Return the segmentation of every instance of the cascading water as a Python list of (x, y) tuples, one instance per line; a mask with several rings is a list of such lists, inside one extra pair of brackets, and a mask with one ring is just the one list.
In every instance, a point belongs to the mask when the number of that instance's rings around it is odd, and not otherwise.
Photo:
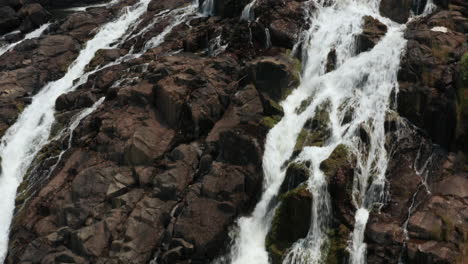
[(272, 46), (271, 37), (270, 33), (268, 28), (265, 28), (265, 32), (266, 38), (265, 48), (268, 49)]
[[(307, 120), (313, 117), (321, 106), (328, 105), (330, 123), (328, 124), (331, 134), (322, 147), (304, 147), (294, 161), (299, 162), (310, 162), (311, 176), (306, 184), (313, 195), (312, 212), (312, 221), (307, 236), (294, 244), (282, 263), (320, 263), (326, 256), (328, 239), (326, 233), (331, 212), (330, 199), (327, 189), (327, 182), (319, 164), (327, 158), (338, 145), (344, 145), (357, 160), (353, 186), (353, 203), (356, 208), (356, 222), (349, 246), (350, 264), (366, 263), (366, 245), (364, 241), (364, 233), (370, 211), (379, 206), (382, 201), (388, 157), (385, 147), (384, 123), (387, 112), (390, 108), (390, 96), (398, 91), (397, 74), (401, 55), (406, 45), (403, 35), (404, 27), (380, 16), (378, 11), (379, 1), (375, 0), (347, 1), (316, 1), (317, 11), (310, 18), (312, 27), (306, 32), (303, 44), (305, 63), (301, 85), (281, 103), (285, 117), (268, 133), (263, 160), (264, 182), (262, 197), (251, 216), (238, 219), (238, 230), (229, 257), (231, 262), (237, 264), (245, 263), (256, 264), (269, 263), (269, 257), (265, 247), (265, 239), (270, 227), (275, 208), (271, 206), (285, 177), (285, 163), (290, 161), (298, 136)], [(367, 52), (356, 54), (356, 36), (362, 32), (362, 20), (367, 15), (378, 19), (388, 27), (387, 33), (374, 48)], [(326, 68), (328, 53), (334, 49), (337, 56), (336, 70), (327, 73)], [(360, 129), (367, 131), (368, 137), (367, 142), (363, 142), (358, 133)], [(311, 101), (304, 111), (297, 111), (308, 97)], [(351, 113), (351, 121), (343, 121)]]
[(208, 55), (213, 57), (217, 56), (223, 52), (225, 51), (228, 46), (228, 44), (222, 45), (222, 38), (221, 34), (215, 38), (209, 41), (208, 50)]
[(254, 8), (257, 0), (254, 0), (247, 5), (246, 5), (242, 12), (241, 16), (241, 20), (252, 21), (255, 19), (255, 16), (253, 8)]
[(202, 3), (201, 7), (201, 11), (202, 15), (207, 16), (213, 16), (214, 14), (214, 8), (215, 8), (214, 4), (214, 0), (206, 0)]
[(9, 45), (3, 46), (5, 47), (0, 47), (0, 56), (7, 52), (11, 50), (16, 46), (25, 40), (30, 39), (36, 38), (40, 37), (43, 33), (50, 25), (50, 23), (48, 23), (41, 26), (35, 30), (25, 35), (25, 37), (21, 40), (16, 42)]
[(54, 120), (54, 107), (56, 98), (64, 93), (72, 91), (76, 86), (73, 82), (84, 74), (85, 68), (99, 49), (107, 48), (124, 35), (128, 27), (137, 21), (140, 16), (146, 11), (150, 0), (141, 0), (134, 5), (126, 9), (117, 19), (102, 26), (96, 35), (89, 41), (69, 68), (65, 76), (58, 80), (47, 84), (33, 99), (32, 103), (26, 107), (14, 125), (9, 128), (2, 140), (0, 148), (2, 171), (0, 178), (0, 190), (2, 197), (0, 204), (0, 244), (0, 262), (3, 262), (7, 252), (9, 228), (13, 214), (15, 196), (17, 188), (35, 156), (42, 147), (47, 143)]
[(172, 29), (181, 24), (185, 22), (187, 18), (196, 13), (197, 6), (194, 4), (192, 4), (188, 6), (183, 8), (173, 10), (173, 11), (168, 14), (174, 17), (172, 23), (171, 23), (158, 35), (147, 42), (144, 47), (144, 51), (158, 46), (163, 42), (164, 42), (165, 37), (172, 31)]

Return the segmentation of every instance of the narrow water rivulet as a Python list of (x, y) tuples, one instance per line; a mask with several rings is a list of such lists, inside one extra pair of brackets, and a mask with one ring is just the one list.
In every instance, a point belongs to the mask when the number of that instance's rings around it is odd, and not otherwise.
[(102, 26), (94, 37), (86, 43), (86, 45), (61, 79), (48, 83), (33, 99), (32, 103), (26, 107), (14, 125), (9, 128), (2, 139), (0, 150), (2, 172), (0, 178), (0, 191), (3, 195), (0, 204), (0, 244), (0, 263), (5, 257), (7, 252), (9, 228), (13, 214), (15, 197), (17, 188), (35, 156), (38, 152), (48, 141), (52, 124), (55, 120), (54, 115), (55, 100), (62, 94), (69, 92), (76, 87), (73, 82), (84, 74), (85, 68), (99, 49), (107, 48), (124, 35), (129, 26), (136, 22), (141, 15), (146, 11), (150, 0), (142, 0), (125, 9), (117, 19)]
[[(364, 241), (364, 233), (370, 210), (377, 210), (383, 201), (385, 180), (388, 158), (385, 146), (385, 136), (384, 123), (387, 112), (393, 107), (391, 100), (398, 91), (397, 73), (406, 42), (403, 36), (404, 25), (398, 24), (380, 16), (378, 9), (380, 1), (353, 1), (322, 1), (312, 2), (318, 7), (309, 18), (310, 29), (305, 34), (302, 53), (304, 64), (301, 84), (281, 104), (284, 110), (284, 118), (268, 133), (263, 160), (264, 179), (262, 196), (251, 216), (242, 217), (238, 220), (234, 244), (228, 257), (231, 263), (249, 263), (254, 264), (269, 263), (269, 255), (265, 247), (265, 240), (275, 213), (275, 205), (279, 189), (285, 177), (286, 168), (284, 164), (290, 162), (299, 135), (306, 122), (324, 108), (328, 109), (329, 119), (328, 128), (330, 132), (328, 137), (322, 145), (304, 147), (293, 160), (300, 163), (309, 163), (310, 177), (307, 182), (307, 186), (313, 197), (310, 228), (306, 237), (295, 242), (285, 257), (282, 263), (320, 263), (327, 257), (328, 245), (327, 229), (332, 211), (326, 177), (319, 166), (338, 147), (345, 148), (356, 161), (352, 194), (353, 203), (356, 209), (354, 230), (351, 234), (349, 248), (350, 264), (366, 263), (366, 245)], [(356, 37), (362, 32), (363, 16), (372, 16), (387, 26), (387, 32), (372, 50), (361, 53), (357, 52)], [(334, 49), (336, 53), (336, 69), (327, 73), (327, 57)], [(360, 130), (366, 131), (367, 139), (363, 140), (359, 135)]]
[(46, 23), (35, 30), (25, 35), (23, 39), (5, 46), (0, 47), (0, 56), (7, 52), (11, 50), (19, 44), (28, 39), (36, 38), (42, 35), (44, 31), (48, 30), (47, 29), (50, 25), (50, 23)]

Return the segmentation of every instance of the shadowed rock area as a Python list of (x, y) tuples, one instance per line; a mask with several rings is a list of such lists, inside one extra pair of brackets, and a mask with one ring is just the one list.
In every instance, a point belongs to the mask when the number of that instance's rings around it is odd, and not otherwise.
[[(239, 20), (243, 8), (251, 1), (215, 0), (214, 17), (193, 16), (171, 28), (170, 16), (160, 17), (188, 6), (187, 1), (151, 0), (147, 11), (135, 25), (129, 28), (119, 44), (98, 51), (87, 68), (88, 80), (72, 92), (59, 96), (55, 103), (55, 118), (50, 141), (35, 158), (18, 189), (5, 264), (85, 263), (114, 264), (126, 263), (194, 264), (209, 263), (227, 251), (231, 242), (229, 232), (239, 217), (250, 214), (262, 193), (263, 174), (262, 163), (267, 133), (283, 116), (282, 102), (300, 82), (301, 68), (300, 53), (290, 54), (302, 31), (309, 28), (304, 9), (315, 13), (314, 3), (300, 0), (258, 0), (254, 8), (256, 20), (249, 22)], [(407, 45), (398, 75), (399, 92), (391, 100), (398, 105), (397, 111), (388, 113), (385, 126), (387, 151), (390, 158), (386, 175), (385, 203), (371, 212), (365, 235), (368, 263), (397, 263), (401, 259), (408, 263), (465, 263), (468, 258), (468, 144), (467, 140), (468, 94), (468, 5), (464, 0), (436, 1), (437, 9), (431, 14), (409, 22), (405, 31)], [(108, 7), (91, 8), (54, 21), (40, 37), (26, 40), (0, 56), (0, 135), (4, 134), (44, 85), (63, 76), (86, 44), (103, 24), (116, 19), (124, 7), (134, 4), (135, 0), (127, 0)], [(310, 226), (312, 195), (304, 184), (310, 176), (310, 163), (293, 163), (286, 167), (286, 176), (277, 198), (279, 202), (265, 244), (272, 263), (280, 263), (293, 243), (306, 236)], [(350, 254), (346, 247), (354, 225), (356, 208), (351, 198), (356, 159), (340, 144), (320, 166), (326, 176), (333, 214), (330, 225), (327, 264), (346, 263)], [(1, 45), (14, 43), (27, 33), (50, 20), (49, 9), (96, 3), (96, 1), (30, 1), (0, 0), (0, 23)], [(326, 101), (302, 129), (295, 144), (293, 157), (305, 147), (321, 146), (330, 138), (328, 108)], [(387, 27), (375, 17), (365, 16), (363, 20), (363, 31), (356, 38), (356, 56), (373, 48), (387, 34)], [(411, 1), (381, 0), (381, 15), (405, 24), (414, 8)], [(94, 104), (105, 97), (99, 107), (81, 121), (74, 131), (66, 130), (81, 112)], [(331, 49), (325, 71), (332, 72), (339, 66), (339, 54)], [(165, 34), (159, 46), (146, 49), (148, 41)], [(296, 112), (305, 111), (311, 100), (306, 98)], [(364, 127), (357, 136), (365, 143), (366, 133)], [(435, 26), (446, 28), (447, 32), (434, 30)]]

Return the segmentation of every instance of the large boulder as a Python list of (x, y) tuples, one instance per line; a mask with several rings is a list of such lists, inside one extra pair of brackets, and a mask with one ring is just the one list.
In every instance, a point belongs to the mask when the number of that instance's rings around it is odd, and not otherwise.
[(364, 52), (369, 50), (373, 48), (380, 40), (384, 36), (387, 31), (387, 27), (382, 23), (376, 19), (370, 16), (364, 16), (363, 31), (360, 35), (357, 36), (357, 52)]
[(278, 101), (282, 100), (290, 93), (291, 89), (297, 86), (299, 82), (300, 70), (300, 63), (289, 57), (283, 56), (279, 56), (275, 57), (265, 57), (257, 59), (251, 62), (249, 68), (250, 69), (249, 74), (250, 78), (255, 86), (261, 93), (264, 100), (263, 104), (268, 104), (268, 100)]
[(214, 3), (214, 15), (224, 17), (240, 17), (242, 11), (246, 5), (250, 3), (250, 0), (212, 0)]
[[(401, 62), (401, 68), (398, 74), (399, 87), (398, 100), (398, 112), (417, 126), (425, 130), (435, 142), (448, 150), (460, 149), (456, 143), (456, 135), (463, 123), (459, 113), (463, 111), (457, 98), (464, 90), (463, 83), (459, 81), (458, 73), (462, 55), (468, 51), (462, 43), (466, 43), (466, 36), (461, 32), (457, 32), (454, 25), (444, 24), (448, 19), (440, 20), (438, 16), (442, 13), (446, 13), (447, 19), (453, 16), (442, 11), (430, 17), (410, 23), (404, 37), (408, 39), (407, 50)], [(425, 24), (447, 28), (447, 32), (434, 31)], [(459, 133), (460, 137), (464, 133)]]
[(49, 12), (44, 9), (41, 5), (37, 3), (32, 3), (34, 4), (28, 4), (23, 6), (18, 12), (19, 15), (22, 19), (23, 20), (19, 29), (23, 32), (28, 32), (36, 28), (45, 23), (49, 20), (51, 16)]
[(338, 221), (340, 223), (350, 228), (354, 225), (354, 214), (355, 208), (352, 201), (353, 199), (353, 190), (354, 172), (356, 165), (356, 159), (347, 146), (343, 145), (338, 145), (333, 151), (327, 159), (320, 164), (320, 168), (323, 172), (329, 184), (329, 190), (334, 210), (334, 216)]
[(381, 15), (389, 18), (398, 23), (405, 23), (407, 22), (410, 15), (413, 2), (412, 0), (383, 0), (380, 2), (380, 6), (379, 8)]
[(280, 199), (280, 204), (275, 213), (265, 244), (271, 258), (273, 264), (277, 264), (282, 263), (283, 258), (285, 257), (289, 249), (298, 239), (306, 237), (308, 233), (311, 221), (311, 217), (312, 195), (309, 191), (306, 186), (302, 185), (282, 195)]
[[(314, 117), (307, 120), (303, 128), (299, 134), (295, 144), (293, 156), (299, 154), (301, 150), (305, 147), (312, 146), (323, 146), (329, 138), (331, 134), (329, 113), (330, 107), (330, 103), (326, 101), (316, 108)], [(296, 112), (301, 112), (305, 110), (309, 105), (311, 101), (309, 97), (303, 101), (298, 109), (296, 109)]]
[(4, 34), (9, 32), (13, 30), (20, 25), (20, 20), (18, 15), (15, 11), (14, 9), (9, 6), (0, 6), (0, 34)]

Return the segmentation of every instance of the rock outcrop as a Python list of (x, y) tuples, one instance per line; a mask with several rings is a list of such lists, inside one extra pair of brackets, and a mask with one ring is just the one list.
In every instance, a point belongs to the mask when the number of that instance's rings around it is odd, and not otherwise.
[(47, 22), (51, 17), (50, 13), (39, 3), (32, 1), (17, 1), (13, 0), (9, 1), (4, 0), (0, 2), (0, 34), (4, 34), (12, 31), (18, 29), (23, 33), (29, 32), (43, 24)]
[[(153, 0), (139, 23), (129, 30), (136, 34), (124, 36), (121, 45), (98, 51), (88, 67), (88, 80), (73, 91), (58, 98), (50, 143), (37, 155), (18, 190), (6, 263), (148, 263), (152, 260), (165, 264), (208, 263), (222, 253), (230, 243), (229, 230), (238, 217), (250, 213), (261, 195), (263, 177), (262, 160), (267, 132), (282, 118), (283, 110), (279, 103), (300, 83), (301, 62), (290, 54), (301, 32), (309, 27), (304, 14), (304, 4), (310, 13), (316, 10), (310, 1), (258, 0), (253, 8), (256, 17), (254, 21), (240, 21), (239, 16), (248, 1), (215, 0), (214, 17), (194, 17), (188, 22), (175, 25), (158, 47), (145, 49), (145, 43), (166, 30), (171, 22), (157, 16), (187, 6), (186, 1)], [(468, 257), (468, 187), (467, 146), (468, 89), (467, 4), (464, 0), (435, 1), (439, 7), (433, 14), (413, 20), (407, 26), (405, 37), (408, 42), (398, 75), (397, 112), (388, 113), (385, 129), (387, 137), (386, 145), (390, 161), (388, 165), (385, 204), (371, 212), (366, 232), (368, 263), (398, 263), (399, 258), (409, 263), (463, 263)], [(110, 8), (98, 7), (75, 13), (53, 23), (42, 37), (24, 41), (0, 57), (0, 134), (4, 134), (31, 99), (47, 82), (60, 79), (99, 26), (115, 18), (122, 8), (135, 2), (129, 0), (120, 2)], [(277, 198), (280, 204), (276, 210), (265, 244), (273, 263), (280, 263), (293, 243), (306, 236), (309, 229), (313, 196), (304, 184), (310, 176), (310, 162), (295, 162), (285, 166), (286, 176)], [(354, 227), (353, 180), (357, 160), (344, 145), (340, 145), (319, 166), (326, 176), (333, 214), (328, 235), (326, 263), (343, 263), (348, 259), (347, 242)], [(0, 1), (0, 34), (4, 34), (2, 43), (16, 43), (26, 33), (47, 21), (50, 17), (44, 7), (68, 7), (77, 2), (63, 1)], [(330, 138), (328, 103), (324, 102), (301, 129), (292, 158), (306, 146), (323, 146)], [(365, 16), (363, 33), (356, 37), (357, 53), (371, 50), (387, 32), (387, 27), (375, 18)], [(381, 0), (381, 14), (399, 23), (406, 23), (411, 11), (420, 14), (420, 8), (409, 1)], [(72, 131), (67, 130), (73, 118), (102, 98), (103, 102)], [(340, 62), (336, 50), (330, 50), (325, 72), (333, 72)], [(313, 98), (304, 98), (296, 113), (305, 111)], [(142, 54), (130, 54), (144, 49)], [(119, 63), (112, 63), (128, 55)]]
[[(215, 38), (219, 34), (229, 42), (244, 36), (245, 32), (235, 31), (238, 19), (226, 19), (220, 23), (212, 18), (197, 18), (191, 22), (193, 27), (182, 24), (174, 28), (163, 44), (135, 59), (97, 71), (89, 76), (88, 80), (75, 91), (59, 97), (56, 102), (57, 120), (53, 130), (58, 132), (69, 125), (70, 118), (102, 97), (106, 98), (96, 111), (82, 121), (73, 133), (49, 144), (33, 163), (36, 169), (30, 170), (19, 190), (16, 215), (12, 226), (9, 254), (5, 263), (51, 263), (67, 261), (78, 263), (146, 263), (155, 258), (161, 263), (203, 263), (217, 256), (228, 241), (228, 229), (239, 215), (249, 212), (257, 201), (262, 181), (261, 163), (265, 137), (269, 127), (263, 120), (282, 115), (278, 103), (298, 82), (298, 71), (295, 60), (288, 57), (284, 48), (265, 50), (264, 31), (250, 42), (228, 46), (224, 54), (213, 56), (205, 50), (210, 43), (188, 44), (189, 39), (199, 34), (200, 38)], [(85, 13), (77, 13), (69, 17), (44, 37), (34, 41), (30, 53), (20, 52), (22, 44), (5, 55), (23, 56), (15, 60), (18, 70), (23, 70), (22, 58), (35, 53), (47, 55), (50, 78), (43, 77), (44, 81), (59, 78), (71, 61), (76, 57), (76, 53), (95, 27), (114, 15), (105, 9), (95, 9)], [(165, 28), (165, 20), (156, 30), (124, 43), (119, 49), (100, 50), (88, 68), (92, 69), (105, 65), (126, 54), (132, 45), (137, 48)], [(152, 21), (151, 16), (167, 7), (159, 1), (144, 18), (140, 30)], [(55, 44), (48, 48), (49, 43), (61, 40), (62, 50)], [(57, 55), (57, 70), (55, 74), (51, 65)], [(92, 23), (92, 16), (100, 14), (103, 18)], [(276, 77), (275, 86), (268, 86), (272, 76)], [(5, 69), (13, 64), (12, 59), (4, 64)], [(170, 53), (178, 48), (184, 51), (178, 54)], [(185, 3), (181, 2), (168, 8), (177, 8)], [(254, 56), (264, 56), (246, 64)], [(244, 53), (241, 49), (251, 49), (253, 53)], [(60, 160), (55, 154), (65, 151)], [(251, 28), (263, 28), (259, 22)], [(54, 164), (56, 168), (49, 172), (48, 167)], [(38, 89), (42, 83), (32, 82)], [(30, 96), (36, 91), (30, 88)], [(72, 146), (68, 150), (69, 138)]]

